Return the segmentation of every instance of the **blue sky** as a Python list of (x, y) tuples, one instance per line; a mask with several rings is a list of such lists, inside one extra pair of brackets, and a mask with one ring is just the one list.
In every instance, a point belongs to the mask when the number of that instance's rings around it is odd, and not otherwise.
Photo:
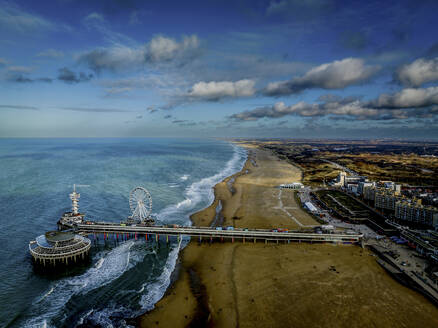
[(142, 136), (205, 137), (376, 138), (438, 139), (438, 3), (434, 1), (345, 1), (323, 0), (211, 1), (95, 1), (75, 0), (31, 1), (0, 1), (0, 137), (138, 137)]

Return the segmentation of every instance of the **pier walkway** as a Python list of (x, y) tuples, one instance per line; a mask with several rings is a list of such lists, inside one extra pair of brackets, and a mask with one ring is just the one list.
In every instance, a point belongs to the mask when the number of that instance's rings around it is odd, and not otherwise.
[(126, 225), (114, 223), (110, 223), (87, 221), (84, 223), (69, 223), (60, 221), (59, 223), (63, 229), (73, 229), (76, 233), (90, 234), (94, 233), (117, 234), (156, 235), (177, 236), (187, 236), (205, 238), (224, 238), (248, 240), (254, 241), (263, 240), (310, 242), (327, 242), (350, 243), (358, 243), (362, 240), (363, 234), (350, 234), (334, 232), (335, 233), (315, 233), (282, 231), (255, 229), (247, 229), (219, 230), (215, 228), (203, 227), (171, 227), (165, 226), (135, 225)]

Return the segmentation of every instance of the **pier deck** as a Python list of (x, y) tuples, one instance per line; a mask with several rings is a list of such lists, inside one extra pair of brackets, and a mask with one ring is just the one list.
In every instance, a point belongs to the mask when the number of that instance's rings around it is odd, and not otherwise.
[(255, 229), (218, 230), (214, 228), (204, 227), (178, 227), (156, 226), (130, 225), (123, 226), (119, 224), (96, 222), (91, 224), (87, 223), (63, 224), (64, 228), (73, 228), (76, 232), (88, 234), (93, 233), (120, 234), (127, 233), (145, 235), (149, 234), (158, 235), (180, 235), (205, 238), (237, 238), (251, 240), (268, 240), (291, 241), (326, 242), (357, 243), (361, 241), (363, 236), (362, 234), (328, 233), (289, 232), (278, 232), (269, 230)]

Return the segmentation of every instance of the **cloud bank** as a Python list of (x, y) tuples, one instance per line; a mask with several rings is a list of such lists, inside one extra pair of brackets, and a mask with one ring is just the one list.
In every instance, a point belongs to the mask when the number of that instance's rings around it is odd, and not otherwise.
[(345, 58), (345, 59), (324, 64), (313, 68), (300, 77), (296, 77), (288, 81), (277, 82), (269, 83), (262, 93), (267, 96), (282, 96), (294, 94), (301, 92), (307, 89), (319, 88), (324, 89), (341, 89), (351, 85), (359, 84), (365, 82), (377, 72), (379, 68), (376, 66), (366, 65), (362, 59), (352, 58)]
[(124, 45), (118, 44), (111, 47), (103, 48), (98, 48), (88, 52), (83, 53), (77, 58), (78, 62), (86, 64), (91, 70), (99, 73), (104, 70), (112, 71), (133, 70), (147, 64), (160, 64), (173, 62), (178, 65), (184, 65), (197, 57), (200, 53), (200, 41), (195, 34), (190, 36), (183, 36), (180, 41), (170, 38), (162, 36), (157, 36), (150, 40), (146, 45), (138, 47), (129, 47)]
[(428, 59), (422, 58), (418, 59), (411, 63), (401, 66), (397, 71), (395, 75), (395, 79), (403, 85), (408, 86), (417, 87), (429, 82), (438, 81), (438, 57), (432, 59)]
[(86, 82), (90, 81), (93, 77), (93, 75), (91, 74), (87, 74), (82, 72), (78, 73), (76, 73), (72, 71), (66, 67), (59, 69), (58, 80), (65, 82), (65, 83), (74, 84), (82, 82)]
[(262, 118), (278, 118), (286, 116), (315, 117), (329, 116), (363, 120), (381, 120), (415, 118), (431, 118), (438, 115), (438, 87), (432, 87), (424, 89), (405, 89), (399, 92), (392, 94), (382, 94), (376, 99), (369, 101), (362, 101), (354, 97), (342, 98), (334, 96), (320, 97), (320, 103), (308, 103), (302, 101), (292, 105), (287, 106), (284, 102), (278, 102), (271, 106), (260, 107), (232, 115), (228, 117), (234, 121), (256, 121)]
[(188, 94), (188, 97), (195, 99), (199, 99), (212, 101), (216, 101), (220, 100), (224, 98), (228, 98), (249, 97), (255, 95), (255, 88), (254, 90), (255, 81), (247, 79), (243, 79), (235, 82), (227, 81), (197, 82), (199, 83), (194, 84)]

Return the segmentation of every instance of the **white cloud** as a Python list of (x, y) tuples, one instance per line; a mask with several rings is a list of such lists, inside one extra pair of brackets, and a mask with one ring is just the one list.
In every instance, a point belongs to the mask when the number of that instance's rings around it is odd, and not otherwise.
[(180, 42), (172, 38), (161, 36), (157, 36), (152, 39), (146, 46), (146, 60), (152, 62), (162, 62), (169, 61), (173, 60), (178, 57), (182, 57), (187, 55), (191, 56), (191, 53), (199, 49), (200, 43), (199, 39), (195, 34), (190, 36), (184, 36)]
[(104, 70), (118, 71), (128, 69), (134, 69), (143, 64), (144, 60), (144, 50), (142, 47), (138, 48), (133, 48), (122, 45), (116, 45), (109, 48), (98, 48), (89, 52), (81, 54), (78, 58), (78, 61), (87, 64), (89, 68), (97, 72)]
[(53, 24), (47, 20), (37, 15), (32, 14), (21, 10), (18, 6), (11, 4), (7, 2), (2, 2), (0, 8), (0, 28), (7, 30), (12, 30), (20, 32), (34, 32), (40, 30), (46, 30), (55, 28)]
[(406, 88), (401, 91), (394, 94), (383, 94), (379, 96), (377, 100), (370, 102), (372, 105), (381, 108), (400, 108), (421, 107), (425, 107), (438, 104), (438, 85), (437, 87), (421, 88)]
[(409, 64), (404, 65), (397, 70), (396, 75), (396, 79), (404, 85), (409, 86), (417, 87), (422, 85), (422, 84), (434, 81), (438, 81), (438, 57), (433, 59), (428, 59), (420, 58)]
[(39, 57), (54, 58), (52, 59), (60, 58), (64, 56), (64, 53), (61, 51), (60, 51), (53, 49), (49, 49), (44, 51), (43, 51), (37, 54), (36, 56)]
[(199, 82), (193, 85), (188, 95), (189, 97), (198, 99), (211, 100), (218, 100), (229, 97), (232, 98), (253, 96), (255, 93), (254, 84), (255, 86), (255, 81), (247, 79), (243, 79), (235, 82), (228, 81), (210, 82)]
[(35, 68), (23, 66), (9, 66), (7, 69), (8, 72), (19, 73), (31, 73), (34, 69)]
[(91, 22), (96, 21), (101, 22), (101, 23), (105, 21), (105, 20), (103, 16), (104, 15), (94, 12), (86, 16), (84, 19), (85, 22)]
[(292, 105), (288, 106), (283, 102), (278, 102), (271, 106), (262, 107), (232, 115), (231, 118), (238, 121), (254, 121), (264, 117), (271, 118), (278, 118), (290, 115), (295, 115), (303, 117), (313, 117), (329, 115), (342, 116), (352, 116), (361, 118), (361, 119), (374, 117), (379, 114), (379, 110), (367, 107), (358, 100), (342, 100), (340, 101), (333, 101), (320, 104), (318, 103), (307, 103), (302, 101)]
[(331, 89), (339, 89), (364, 82), (377, 72), (378, 67), (376, 66), (365, 65), (363, 59), (351, 58), (345, 58), (345, 59), (324, 64), (313, 68), (300, 77), (296, 77), (288, 81), (277, 82), (269, 83), (263, 92), (265, 95), (272, 96), (290, 95), (291, 94), (298, 93), (306, 89), (314, 88)]
[(369, 101), (361, 101), (356, 98), (342, 98), (329, 95), (318, 98), (322, 103), (313, 103), (299, 102), (288, 106), (283, 102), (278, 102), (271, 106), (266, 106), (257, 108), (232, 115), (230, 118), (235, 121), (255, 121), (262, 118), (277, 118), (289, 115), (293, 115), (305, 117), (335, 116), (345, 118), (365, 120), (382, 120), (395, 119), (418, 118), (430, 118), (438, 116), (438, 87), (429, 87), (431, 88), (419, 89), (408, 88), (393, 94), (382, 94), (376, 99)]
[(97, 72), (104, 70), (118, 71), (121, 70), (136, 70), (144, 64), (156, 64), (174, 62), (179, 65), (183, 65), (198, 55), (199, 44), (199, 40), (195, 34), (191, 36), (184, 36), (181, 41), (161, 36), (157, 36), (151, 39), (145, 46), (131, 47), (120, 44), (116, 44), (112, 47), (98, 48), (88, 52), (83, 53), (78, 56), (78, 61), (85, 63), (93, 70)]

